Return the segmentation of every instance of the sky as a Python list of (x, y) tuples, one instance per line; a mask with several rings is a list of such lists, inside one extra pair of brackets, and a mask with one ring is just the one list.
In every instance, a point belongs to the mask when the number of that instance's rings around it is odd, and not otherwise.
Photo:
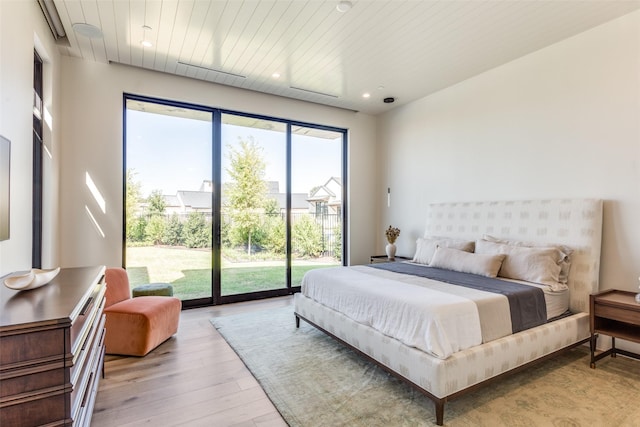
[[(145, 198), (153, 190), (160, 189), (164, 195), (174, 195), (179, 190), (199, 190), (203, 180), (211, 180), (212, 170), (211, 122), (151, 113), (127, 109), (126, 167), (135, 171), (134, 179), (141, 183), (142, 194)], [(297, 193), (306, 193), (315, 186), (324, 184), (332, 176), (341, 177), (341, 139), (333, 140), (303, 136), (294, 134), (292, 138), (292, 192)], [(266, 181), (279, 181), (280, 192), (284, 192), (286, 175), (286, 135), (282, 132), (233, 125), (223, 124), (222, 129), (222, 182), (230, 181), (227, 173), (229, 144), (237, 144), (240, 138), (247, 139), (250, 135), (262, 147), (266, 164), (265, 177)]]

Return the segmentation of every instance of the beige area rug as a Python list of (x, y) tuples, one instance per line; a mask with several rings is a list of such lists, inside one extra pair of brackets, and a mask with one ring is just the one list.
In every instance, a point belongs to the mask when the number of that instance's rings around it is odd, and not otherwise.
[[(210, 320), (248, 367), (289, 425), (309, 427), (431, 426), (436, 424), (434, 404), (421, 394), (303, 321), (297, 330), (292, 308), (288, 307), (214, 318)], [(537, 365), (526, 371), (489, 385), (445, 404), (444, 422), (446, 426), (554, 426), (558, 427), (581, 426), (640, 426), (640, 362), (620, 356), (599, 361), (595, 370), (589, 368), (588, 348), (580, 347), (554, 359)]]

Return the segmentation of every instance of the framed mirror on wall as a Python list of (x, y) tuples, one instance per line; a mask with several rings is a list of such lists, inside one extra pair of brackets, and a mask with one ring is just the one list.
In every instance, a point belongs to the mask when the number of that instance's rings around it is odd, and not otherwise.
[(10, 141), (4, 137), (0, 135), (0, 241), (9, 239), (10, 201)]

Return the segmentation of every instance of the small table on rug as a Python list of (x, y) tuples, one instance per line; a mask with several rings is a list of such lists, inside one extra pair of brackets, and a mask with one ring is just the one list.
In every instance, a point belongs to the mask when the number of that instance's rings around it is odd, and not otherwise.
[(387, 255), (372, 255), (370, 258), (370, 262), (371, 264), (378, 263), (390, 262), (403, 261), (410, 261), (412, 258), (400, 256), (397, 256), (392, 260), (387, 257)]
[[(635, 302), (635, 292), (616, 290), (608, 290), (590, 296), (590, 326), (591, 338), (590, 342), (591, 358), (590, 367), (595, 369), (595, 362), (609, 355), (615, 358), (617, 353), (640, 360), (640, 355), (635, 353), (615, 348), (615, 339), (619, 338), (633, 342), (640, 343), (640, 303)], [(612, 348), (595, 356), (597, 339), (599, 333), (612, 337)]]

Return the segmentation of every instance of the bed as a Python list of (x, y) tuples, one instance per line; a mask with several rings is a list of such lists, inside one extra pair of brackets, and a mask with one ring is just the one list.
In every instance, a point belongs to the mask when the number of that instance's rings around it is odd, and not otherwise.
[[(405, 274), (399, 263), (388, 263), (394, 268), (374, 268), (370, 266), (339, 267), (322, 273), (310, 273), (303, 278), (302, 291), (294, 296), (296, 324), (303, 320), (342, 342), (417, 389), (434, 402), (436, 423), (443, 426), (445, 403), (484, 384), (589, 341), (589, 295), (598, 291), (602, 219), (602, 201), (591, 199), (543, 200), (451, 203), (430, 205), (426, 214), (427, 222), (423, 240), (418, 238), (419, 245), (435, 238), (476, 242), (473, 251), (445, 249), (440, 244), (434, 249), (455, 257), (445, 257), (444, 267), (457, 259), (468, 271), (467, 258), (473, 258), (471, 272), (475, 271), (476, 259), (489, 266), (490, 274), (495, 271), (495, 256), (489, 263), (482, 253), (485, 243), (541, 248), (555, 247), (570, 253), (570, 257), (562, 259), (560, 287), (551, 291), (544, 286), (544, 321), (514, 328), (515, 334), (484, 327), (489, 321), (478, 320), (480, 327), (473, 326), (466, 317), (473, 315), (474, 309), (466, 300), (472, 298), (454, 291), (452, 296), (440, 293), (446, 288), (457, 288), (434, 279)], [(418, 304), (431, 305), (430, 299), (435, 295), (447, 305), (424, 320), (409, 320), (396, 331), (386, 317), (403, 318), (408, 311), (422, 312), (422, 307), (409, 309), (409, 300), (421, 300)], [(442, 332), (432, 332), (432, 324), (448, 324), (455, 335), (452, 339), (432, 340)], [(407, 324), (426, 323), (427, 338), (423, 340), (424, 331), (407, 333)], [(437, 289), (417, 290), (426, 293), (422, 300), (409, 292), (410, 288), (422, 287), (422, 281)], [(419, 247), (410, 268), (421, 271), (420, 253)], [(569, 309), (558, 316), (558, 303), (561, 299)], [(381, 313), (361, 311), (377, 305), (383, 306)], [(353, 301), (354, 297), (363, 306), (353, 312)], [(531, 285), (525, 281), (505, 279), (523, 286)], [(485, 298), (484, 289), (470, 291)], [(463, 307), (452, 316), (446, 317), (455, 307)], [(476, 312), (483, 312), (482, 305), (476, 302)], [(473, 279), (483, 277), (477, 274), (465, 274)], [(336, 294), (330, 299), (323, 300), (325, 294)], [(502, 260), (513, 259), (507, 251)], [(511, 318), (516, 325), (514, 311), (511, 307)], [(545, 294), (556, 294), (556, 299), (548, 298)], [(470, 253), (459, 258), (460, 252)], [(493, 299), (508, 298), (502, 295)], [(483, 311), (495, 311), (492, 307)], [(325, 291), (323, 284), (332, 292)]]

